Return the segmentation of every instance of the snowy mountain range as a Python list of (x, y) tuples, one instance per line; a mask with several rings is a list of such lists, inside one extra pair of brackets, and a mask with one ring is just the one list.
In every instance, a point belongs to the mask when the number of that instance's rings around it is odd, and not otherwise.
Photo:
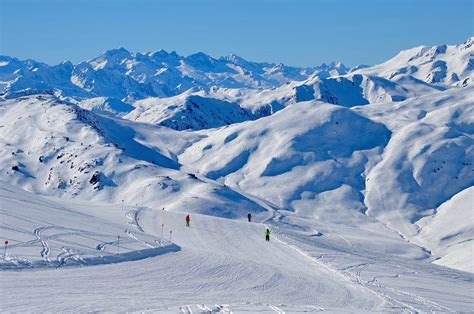
[(325, 64), (312, 68), (289, 67), (282, 64), (258, 63), (249, 61), (234, 55), (216, 59), (203, 53), (198, 53), (185, 57), (179, 55), (175, 52), (169, 53), (163, 50), (146, 53), (132, 53), (123, 48), (108, 50), (94, 59), (74, 65), (70, 61), (53, 66), (31, 60), (22, 61), (6, 56), (0, 57), (0, 92), (9, 93), (19, 92), (25, 89), (48, 89), (58, 91), (65, 96), (80, 97), (110, 97), (129, 102), (150, 97), (169, 97), (178, 95), (190, 89), (207, 90), (213, 87), (230, 88), (245, 88), (260, 89), (276, 87), (291, 81), (303, 81), (312, 76), (325, 77), (345, 74), (351, 71), (340, 63)]
[[(215, 59), (201, 52), (184, 58), (174, 52), (132, 53), (122, 48), (105, 52), (97, 58), (74, 65), (68, 61), (54, 66), (30, 60), (0, 56), (0, 175), (2, 204), (0, 236), (20, 242), (0, 264), (0, 270), (108, 264), (121, 273), (123, 261), (133, 261), (131, 271), (143, 286), (151, 287), (146, 279), (155, 267), (154, 259), (163, 263), (154, 279), (169, 278), (172, 299), (157, 297), (158, 310), (176, 310), (174, 299), (196, 302), (193, 292), (209, 289), (203, 282), (211, 281), (221, 299), (230, 298), (227, 306), (257, 312), (266, 297), (280, 302), (266, 305), (275, 311), (283, 303), (295, 311), (467, 311), (474, 310), (468, 291), (473, 279), (474, 187), (474, 37), (461, 44), (452, 46), (419, 47), (403, 51), (383, 64), (350, 69), (339, 63), (306, 68), (251, 62), (234, 55)], [(259, 232), (270, 227), (277, 241), (267, 245), (259, 242)], [(228, 309), (210, 297), (199, 311)], [(184, 213), (191, 213), (197, 228), (189, 230), (179, 220)], [(117, 233), (129, 240), (121, 253), (115, 251)], [(186, 274), (186, 285), (175, 277), (185, 269), (197, 277)], [(60, 295), (53, 302), (52, 310), (63, 310)], [(245, 305), (236, 290), (253, 300)], [(96, 223), (103, 226), (102, 233), (94, 235)], [(120, 309), (119, 304), (107, 303), (106, 309)], [(251, 212), (254, 223), (242, 222)], [(14, 282), (14, 276), (6, 275), (7, 285)], [(58, 286), (58, 291), (70, 291), (68, 287)], [(25, 272), (25, 279), (36, 276)], [(297, 287), (285, 291), (278, 287)], [(41, 245), (41, 255), (34, 253)]]

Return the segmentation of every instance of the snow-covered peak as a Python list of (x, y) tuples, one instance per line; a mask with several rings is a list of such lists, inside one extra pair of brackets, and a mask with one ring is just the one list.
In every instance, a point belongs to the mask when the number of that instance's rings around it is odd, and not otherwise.
[(471, 37), (465, 41), (462, 45), (461, 49), (463, 50), (468, 49), (472, 47), (474, 43), (474, 37)]
[(100, 57), (112, 58), (121, 59), (129, 57), (131, 54), (131, 52), (126, 49), (122, 47), (121, 47), (113, 49), (109, 50), (108, 50), (102, 53)]
[(235, 64), (243, 63), (247, 63), (248, 61), (245, 59), (235, 54), (231, 53), (230, 55), (224, 56), (219, 59), (224, 60), (225, 60)]
[(474, 76), (473, 37), (458, 45), (438, 45), (430, 47), (426, 46), (421, 46), (402, 51), (390, 60), (378, 65), (356, 71), (355, 73), (374, 75), (390, 79), (397, 79), (410, 76), (428, 83), (446, 87), (453, 86), (466, 86), (471, 84)]
[(148, 52), (144, 55), (150, 56), (152, 58), (162, 58), (167, 56), (170, 54), (167, 51), (163, 49), (159, 49), (159, 50), (151, 52)]

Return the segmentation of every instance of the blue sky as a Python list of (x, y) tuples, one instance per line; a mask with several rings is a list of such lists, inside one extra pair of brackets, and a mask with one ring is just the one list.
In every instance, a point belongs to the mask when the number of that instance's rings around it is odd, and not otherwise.
[(420, 45), (449, 44), (460, 43), (473, 35), (474, 0), (409, 0), (389, 1), (287, 0), (246, 0), (238, 1), (212, 0), (155, 0), (80, 0), (0, 0), (0, 54), (14, 56), (23, 59), (30, 58), (53, 64), (67, 59), (75, 63), (92, 58), (105, 50), (122, 46), (131, 51), (175, 50), (180, 54), (186, 55), (201, 51), (216, 57), (233, 53), (253, 61), (268, 61), (299, 66), (307, 66), (339, 60), (348, 65), (379, 63), (393, 56), (400, 50)]

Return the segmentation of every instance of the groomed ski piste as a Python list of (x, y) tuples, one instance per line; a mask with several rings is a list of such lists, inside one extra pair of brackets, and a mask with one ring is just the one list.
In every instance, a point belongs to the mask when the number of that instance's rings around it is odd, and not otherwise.
[[(3, 183), (0, 190), (2, 220), (0, 232), (2, 238), (9, 239), (5, 257), (0, 258), (0, 301), (3, 310), (15, 312), (124, 311), (137, 312), (202, 313), (237, 313), (241, 312), (296, 313), (325, 311), (334, 312), (471, 312), (473, 308), (472, 274), (424, 262), (404, 259), (358, 247), (329, 225), (320, 225), (283, 211), (268, 211), (268, 217), (259, 216), (257, 222), (247, 222), (245, 217), (238, 219), (228, 219), (192, 213), (190, 227), (185, 227), (184, 218), (187, 213), (157, 208), (140, 207), (118, 204), (63, 200), (40, 196)], [(372, 242), (380, 242), (394, 250), (405, 242), (373, 235)], [(270, 243), (263, 240), (266, 226), (272, 230)], [(418, 249), (407, 244), (398, 251)]]

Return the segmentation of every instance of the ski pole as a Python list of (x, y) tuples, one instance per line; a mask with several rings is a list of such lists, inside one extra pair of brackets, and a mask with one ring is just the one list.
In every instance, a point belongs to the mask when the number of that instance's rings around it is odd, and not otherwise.
[(118, 252), (120, 248), (120, 235), (118, 235), (117, 238), (118, 239), (117, 244)]
[(164, 234), (163, 236), (164, 228), (164, 224), (162, 224), (161, 227), (161, 236), (162, 240), (163, 238)]
[(170, 230), (170, 236), (169, 240), (171, 243), (172, 231), (173, 230)]

